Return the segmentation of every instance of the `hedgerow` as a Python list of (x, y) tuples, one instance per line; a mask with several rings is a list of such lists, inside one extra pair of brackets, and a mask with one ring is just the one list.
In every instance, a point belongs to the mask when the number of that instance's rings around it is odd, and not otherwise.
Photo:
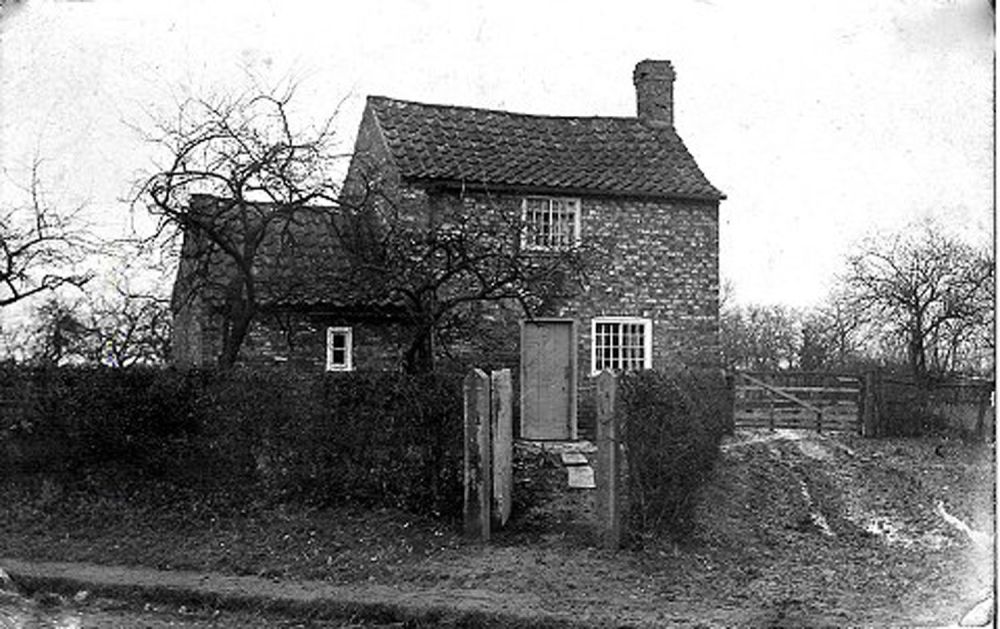
[(412, 376), (396, 373), (362, 373), (299, 375), (286, 372), (231, 372), (79, 368), (30, 369), (8, 365), (0, 368), (0, 434), (4, 443), (3, 466), (8, 473), (67, 473), (114, 468), (127, 473), (210, 492), (227, 492), (269, 501), (326, 505), (349, 502), (400, 507), (411, 511), (452, 517), (461, 512), (462, 418), (460, 377), (447, 375)]
[(623, 437), (625, 445), (628, 531), (636, 537), (665, 535), (680, 538), (690, 532), (694, 503), (698, 488), (705, 482), (719, 454), (719, 443), (728, 429), (728, 419), (731, 415), (732, 391), (722, 373), (717, 371), (676, 370), (668, 372), (649, 370), (622, 375), (620, 382), (620, 404), (616, 405), (623, 418)]

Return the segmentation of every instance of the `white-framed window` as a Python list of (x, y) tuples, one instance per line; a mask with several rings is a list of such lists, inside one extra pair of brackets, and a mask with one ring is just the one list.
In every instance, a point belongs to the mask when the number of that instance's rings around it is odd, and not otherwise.
[(592, 374), (596, 375), (606, 368), (615, 371), (629, 371), (652, 368), (652, 321), (648, 318), (616, 316), (614, 317), (597, 317), (592, 320), (591, 349), (591, 360)]
[(523, 241), (525, 248), (538, 250), (567, 248), (578, 245), (580, 238), (580, 200), (572, 198), (538, 197), (526, 197), (522, 202), (522, 217), (524, 226)]
[(352, 327), (328, 327), (327, 333), (326, 371), (353, 371), (353, 352)]

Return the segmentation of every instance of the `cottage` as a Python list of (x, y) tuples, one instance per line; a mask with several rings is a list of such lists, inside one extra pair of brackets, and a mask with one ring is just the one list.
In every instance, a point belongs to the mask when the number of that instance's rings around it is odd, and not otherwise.
[[(675, 130), (673, 110), (674, 71), (669, 61), (644, 60), (636, 65), (633, 77), (637, 100), (637, 117), (579, 117), (531, 115), (458, 106), (424, 104), (377, 96), (367, 98), (346, 187), (377, 178), (392, 197), (418, 215), (422, 209), (457, 203), (464, 207), (516, 216), (524, 223), (524, 247), (539, 254), (596, 240), (605, 244), (605, 258), (573, 291), (539, 315), (513, 323), (508, 316), (491, 317), (500, 326), (518, 331), (510, 337), (520, 381), (521, 436), (538, 439), (563, 439), (577, 436), (577, 393), (589, 377), (603, 369), (627, 370), (664, 366), (675, 362), (717, 364), (719, 349), (719, 203), (725, 196), (707, 180)], [(245, 362), (256, 364), (282, 362), (301, 369), (328, 370), (399, 368), (405, 319), (392, 316), (392, 309), (359, 308), (332, 286), (322, 284), (320, 272), (308, 287), (270, 302), (267, 316), (252, 331), (243, 352)], [(212, 355), (219, 331), (203, 301), (175, 300), (175, 330), (178, 362), (204, 364)], [(311, 243), (306, 261), (335, 256), (336, 245)]]

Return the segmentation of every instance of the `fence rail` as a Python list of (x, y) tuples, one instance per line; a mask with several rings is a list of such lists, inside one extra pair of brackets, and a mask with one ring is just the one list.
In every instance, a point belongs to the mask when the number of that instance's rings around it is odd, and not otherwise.
[(909, 377), (873, 370), (862, 375), (818, 372), (736, 372), (734, 380), (734, 426), (738, 428), (789, 428), (857, 432), (870, 437), (895, 436), (914, 436), (948, 430), (977, 439), (991, 439), (995, 418), (994, 388), (992, 381), (967, 379), (933, 382), (920, 386)]
[(737, 372), (735, 386), (734, 425), (739, 428), (786, 428), (857, 432), (860, 426), (860, 401), (862, 393), (862, 382), (857, 376), (812, 372), (761, 373)]

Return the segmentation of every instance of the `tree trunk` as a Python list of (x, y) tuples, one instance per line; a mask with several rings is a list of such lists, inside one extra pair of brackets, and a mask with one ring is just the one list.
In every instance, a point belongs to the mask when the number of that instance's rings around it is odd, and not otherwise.
[(236, 363), (241, 348), (249, 331), (250, 326), (256, 311), (255, 305), (244, 300), (232, 305), (224, 323), (222, 347), (218, 361), (220, 368), (224, 370), (231, 369)]
[(433, 328), (429, 328), (421, 326), (404, 355), (404, 370), (408, 373), (413, 374), (428, 373), (434, 371), (433, 338)]

